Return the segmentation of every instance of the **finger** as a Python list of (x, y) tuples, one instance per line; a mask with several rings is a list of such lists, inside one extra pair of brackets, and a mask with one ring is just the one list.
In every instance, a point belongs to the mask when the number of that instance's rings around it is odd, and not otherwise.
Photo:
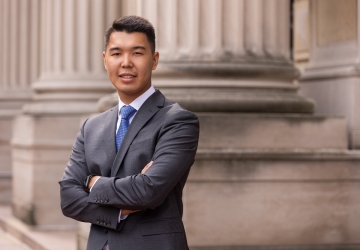
[(139, 211), (141, 210), (132, 210), (122, 209), (121, 214), (124, 215), (128, 215)]
[(148, 167), (152, 165), (153, 163), (153, 161), (151, 161), (144, 167)]
[(153, 163), (153, 161), (150, 162), (145, 166), (141, 172), (141, 174), (144, 174), (147, 170)]
[(147, 169), (152, 165), (153, 161), (149, 162), (144, 168), (145, 169)]
[(144, 174), (148, 168), (148, 165), (147, 165), (142, 169), (141, 174)]

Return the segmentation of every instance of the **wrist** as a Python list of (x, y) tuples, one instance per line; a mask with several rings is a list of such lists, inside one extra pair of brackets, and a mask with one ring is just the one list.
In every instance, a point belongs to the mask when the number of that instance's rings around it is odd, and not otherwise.
[(95, 184), (96, 182), (100, 177), (101, 176), (94, 176), (92, 177), (91, 177), (88, 187), (89, 190), (91, 190)]
[(86, 192), (90, 192), (90, 190), (93, 184), (92, 179), (97, 175), (92, 174), (90, 175), (88, 175), (85, 179), (83, 185), (83, 187)]

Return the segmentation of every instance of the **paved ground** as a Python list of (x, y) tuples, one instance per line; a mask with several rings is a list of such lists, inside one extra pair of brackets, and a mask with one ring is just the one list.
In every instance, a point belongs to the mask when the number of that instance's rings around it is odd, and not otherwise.
[(72, 250), (76, 250), (76, 231), (66, 230), (46, 230), (28, 226), (20, 221), (11, 214), (10, 206), (0, 205), (0, 250)]
[(7, 233), (2, 229), (0, 227), (0, 249), (3, 250), (30, 250), (32, 249), (22, 243), (17, 239)]

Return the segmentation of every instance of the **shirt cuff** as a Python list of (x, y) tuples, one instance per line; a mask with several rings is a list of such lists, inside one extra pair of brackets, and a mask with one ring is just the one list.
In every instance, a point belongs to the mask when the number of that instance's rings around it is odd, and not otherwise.
[(129, 215), (121, 215), (122, 211), (120, 208), (120, 211), (118, 219), (118, 223), (120, 223), (121, 220), (125, 220), (128, 216)]
[(94, 187), (96, 183), (101, 177), (97, 178), (97, 179), (92, 186), (89, 191), (90, 193), (93, 187)]

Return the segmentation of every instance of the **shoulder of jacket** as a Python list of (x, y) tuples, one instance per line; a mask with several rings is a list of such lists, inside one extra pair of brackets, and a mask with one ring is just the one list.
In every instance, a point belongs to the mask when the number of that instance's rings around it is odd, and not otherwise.
[(108, 110), (98, 114), (94, 114), (88, 117), (87, 124), (97, 123), (98, 122), (102, 122), (110, 115), (112, 115), (112, 111), (113, 112), (117, 113), (118, 108), (117, 107), (119, 106), (115, 106), (115, 107), (108, 109)]

